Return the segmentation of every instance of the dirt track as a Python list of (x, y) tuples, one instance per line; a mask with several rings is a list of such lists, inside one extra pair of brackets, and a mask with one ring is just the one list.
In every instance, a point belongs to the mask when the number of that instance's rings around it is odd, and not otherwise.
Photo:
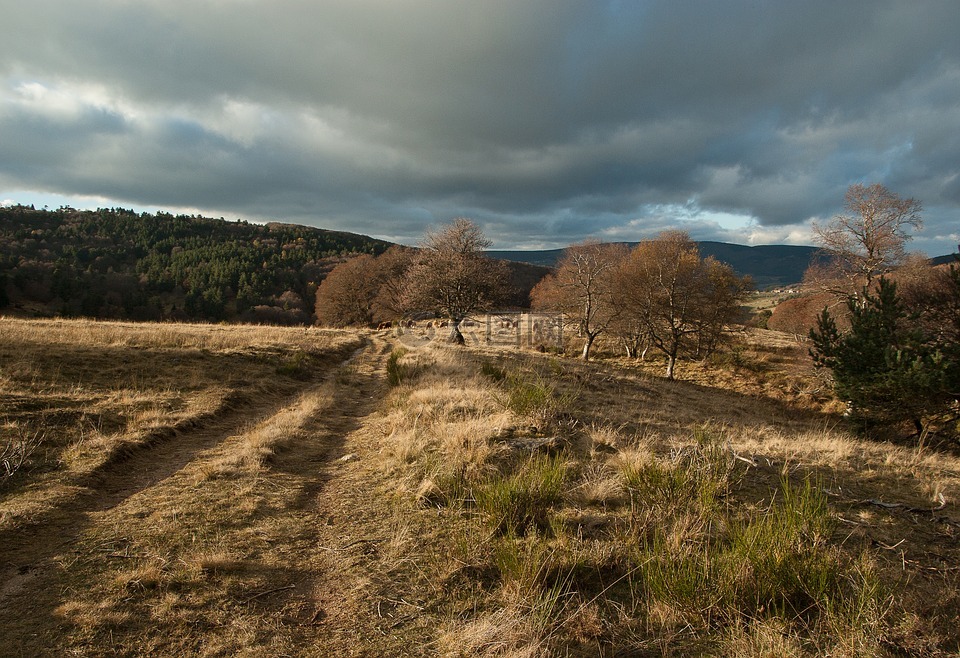
[[(375, 601), (370, 564), (377, 559), (388, 512), (378, 501), (377, 434), (370, 430), (386, 393), (385, 362), (392, 345), (375, 336), (349, 360), (294, 395), (235, 406), (195, 428), (175, 434), (110, 465), (41, 523), (1, 538), (0, 547), (0, 630), (2, 655), (231, 655), (243, 650), (255, 655), (351, 655), (357, 637), (384, 632), (385, 620), (396, 629), (404, 608), (415, 609), (418, 603)], [(248, 427), (267, 424), (297, 397), (312, 390), (333, 396), (320, 412), (302, 421), (301, 439), (282, 443), (262, 471), (251, 478), (208, 479), (203, 476)], [(192, 572), (203, 597), (184, 591), (179, 602), (169, 603), (173, 594), (160, 595), (175, 579), (173, 561), (193, 565), (189, 535), (201, 554)], [(155, 613), (160, 605), (183, 608), (169, 622)], [(147, 584), (142, 572), (160, 569), (155, 583)], [(221, 626), (220, 630), (196, 632), (196, 625)], [(126, 587), (119, 595), (114, 591), (117, 581)], [(187, 537), (172, 540), (171, 529)], [(179, 625), (188, 636), (176, 638)]]

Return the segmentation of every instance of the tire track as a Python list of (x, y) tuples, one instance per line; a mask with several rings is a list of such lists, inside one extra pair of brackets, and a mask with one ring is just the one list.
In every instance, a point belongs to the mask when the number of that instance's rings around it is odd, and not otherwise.
[(122, 456), (111, 459), (93, 473), (83, 476), (77, 484), (79, 488), (76, 494), (61, 504), (24, 524), (0, 531), (0, 603), (25, 589), (29, 582), (45, 570), (51, 559), (70, 546), (91, 522), (91, 515), (112, 509), (131, 497), (170, 478), (196, 459), (198, 455), (214, 447), (247, 428), (271, 418), (307, 390), (323, 385), (329, 374), (367, 349), (366, 344), (344, 359), (331, 363), (327, 376), (319, 383), (305, 381), (304, 386), (283, 394), (257, 400), (243, 394), (230, 396), (221, 409), (201, 419), (194, 419), (177, 427), (158, 431), (156, 436), (143, 444), (125, 451)]

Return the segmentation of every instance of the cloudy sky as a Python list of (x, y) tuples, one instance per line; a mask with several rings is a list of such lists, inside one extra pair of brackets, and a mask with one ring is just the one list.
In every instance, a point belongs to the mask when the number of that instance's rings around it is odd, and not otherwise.
[(426, 228), (462, 215), (476, 219), (499, 248), (550, 248), (585, 239), (637, 240), (670, 226), (687, 229), (694, 238), (753, 244), (811, 244), (809, 221), (834, 216), (850, 183), (882, 183), (896, 193), (923, 201), (925, 225), (911, 246), (934, 256), (954, 251), (960, 237), (960, 12), (955, 2), (610, 1), (590, 0), (10, 0), (4, 3), (0, 61), (0, 201), (81, 207), (116, 206), (258, 221), (279, 220), (357, 232), (413, 244)]

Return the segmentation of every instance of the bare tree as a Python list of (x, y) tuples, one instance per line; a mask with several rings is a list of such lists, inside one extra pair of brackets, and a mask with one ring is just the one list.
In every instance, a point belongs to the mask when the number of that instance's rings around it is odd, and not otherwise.
[(405, 305), (404, 292), (404, 283), (406, 272), (412, 264), (415, 253), (413, 249), (399, 245), (394, 245), (378, 257), (374, 263), (374, 275), (378, 283), (377, 291), (372, 301), (372, 323), (378, 323), (397, 320), (405, 316), (408, 310)]
[(730, 265), (718, 261), (712, 257), (708, 257), (701, 263), (706, 272), (706, 285), (702, 292), (702, 300), (694, 321), (698, 328), (696, 332), (696, 354), (700, 357), (708, 356), (718, 348), (722, 341), (725, 329), (742, 314), (741, 305), (747, 292), (753, 287), (752, 279), (748, 277), (738, 277)]
[[(767, 322), (767, 329), (792, 334), (799, 343), (807, 339), (809, 332), (817, 327), (817, 319), (824, 309), (831, 306), (835, 299), (829, 292), (819, 291), (786, 299), (777, 304)], [(849, 314), (844, 307), (831, 308), (831, 314), (841, 329), (849, 329)]]
[(616, 302), (617, 271), (624, 261), (628, 252), (627, 247), (621, 244), (586, 242), (566, 249), (554, 272), (543, 279), (531, 292), (532, 304), (534, 308), (561, 312), (575, 323), (580, 334), (585, 340), (581, 357), (588, 361), (593, 344), (599, 335), (608, 329), (619, 313), (619, 308)]
[(905, 258), (905, 243), (911, 239), (909, 228), (922, 229), (921, 202), (912, 198), (903, 198), (880, 184), (869, 185), (855, 184), (849, 187), (845, 196), (845, 213), (836, 216), (826, 224), (813, 223), (814, 238), (824, 251), (823, 256), (807, 273), (806, 280), (843, 297), (856, 296), (861, 290), (870, 288), (875, 279), (897, 267)]
[(900, 296), (911, 315), (912, 324), (920, 329), (934, 341), (943, 345), (960, 346), (960, 254), (955, 254), (957, 263), (933, 266), (927, 259), (917, 259), (900, 269), (895, 276)]
[(739, 305), (750, 283), (736, 276), (730, 267), (711, 259), (701, 259), (697, 245), (684, 231), (665, 231), (653, 240), (642, 242), (634, 249), (623, 268), (618, 288), (620, 310), (633, 326), (642, 326), (648, 343), (667, 357), (666, 378), (674, 379), (676, 362), (682, 351), (710, 350), (715, 346), (723, 329), (739, 312)]
[(405, 298), (409, 308), (435, 312), (438, 316), (449, 319), (451, 328), (450, 341), (462, 345), (464, 339), (460, 330), (460, 323), (472, 313), (490, 309), (502, 300), (506, 291), (507, 271), (504, 263), (486, 257), (483, 252), (492, 244), (472, 220), (460, 217), (441, 230), (428, 232), (421, 243), (420, 248), (404, 278)]

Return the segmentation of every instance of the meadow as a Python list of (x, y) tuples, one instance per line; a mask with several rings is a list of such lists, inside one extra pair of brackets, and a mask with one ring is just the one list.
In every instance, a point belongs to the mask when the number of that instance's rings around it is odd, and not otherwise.
[(112, 323), (0, 318), (0, 441), (9, 456), (0, 501), (0, 655), (312, 656), (340, 655), (483, 656), (950, 656), (960, 651), (960, 515), (960, 458), (947, 450), (855, 434), (844, 425), (839, 406), (810, 366), (805, 348), (786, 335), (757, 330), (740, 334), (734, 347), (707, 361), (681, 363), (677, 382), (662, 379), (662, 364), (604, 355), (592, 363), (531, 351), (460, 348), (389, 333), (243, 326)]

